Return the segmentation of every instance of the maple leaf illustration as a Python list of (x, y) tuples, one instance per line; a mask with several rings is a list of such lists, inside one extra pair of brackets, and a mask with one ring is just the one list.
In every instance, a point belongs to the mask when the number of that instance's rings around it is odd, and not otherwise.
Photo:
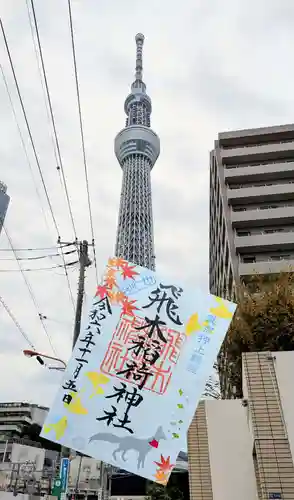
[(116, 260), (115, 258), (115, 264), (114, 264), (117, 268), (118, 270), (121, 267), (125, 266), (126, 264), (127, 266), (127, 261), (121, 258), (117, 258)]
[(123, 266), (122, 267), (122, 276), (124, 279), (129, 278), (134, 279), (135, 274), (136, 275), (139, 275), (139, 273), (133, 270), (137, 267), (134, 265), (135, 266), (130, 266), (127, 264)]
[(123, 292), (119, 291), (117, 292), (108, 293), (108, 295), (109, 297), (111, 293), (111, 298), (113, 302), (114, 303), (118, 304), (122, 304), (123, 302), (126, 298)]
[(110, 268), (108, 268), (107, 271), (106, 276), (111, 277), (115, 276), (116, 272), (117, 272), (116, 269)]
[(112, 287), (116, 285), (116, 280), (114, 276), (106, 276), (105, 278), (105, 282), (108, 288), (114, 288)]
[(139, 309), (133, 304), (137, 301), (135, 300), (131, 300), (125, 299), (122, 303), (122, 310), (121, 315), (135, 316), (134, 311)]
[(102, 300), (103, 299), (107, 296), (107, 286), (105, 285), (99, 285), (97, 288), (97, 290), (95, 296), (99, 296)]
[(155, 479), (156, 477), (156, 482), (157, 482), (164, 485), (167, 483), (168, 479), (168, 474), (159, 469), (158, 469), (154, 475)]
[(172, 470), (174, 466), (174, 464), (170, 464), (170, 456), (169, 456), (165, 459), (162, 454), (161, 457), (161, 462), (154, 462), (159, 468), (159, 470), (165, 473), (166, 473)]
[(109, 258), (108, 262), (108, 266), (113, 267), (116, 265), (116, 258)]
[(118, 291), (116, 295), (116, 299), (118, 303), (122, 303), (125, 299), (126, 301), (126, 297), (125, 295), (122, 291)]

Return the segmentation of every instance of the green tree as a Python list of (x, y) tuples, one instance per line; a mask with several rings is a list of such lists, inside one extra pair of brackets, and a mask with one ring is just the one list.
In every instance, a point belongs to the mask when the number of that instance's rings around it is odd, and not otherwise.
[(40, 436), (41, 428), (42, 430), (41, 426), (36, 423), (34, 423), (30, 425), (26, 427), (25, 427), (22, 433), (21, 438), (28, 439), (36, 443), (39, 443), (44, 449), (51, 450), (59, 452), (61, 451), (61, 446), (58, 444), (48, 440)]
[(176, 474), (172, 474), (168, 483), (167, 486), (164, 486), (154, 482), (148, 482), (146, 490), (147, 497), (153, 500), (183, 500), (184, 496), (183, 492), (180, 489), (177, 485)]
[(259, 276), (253, 277), (249, 283), (238, 290), (238, 307), (220, 352), (218, 360), (222, 394), (233, 389), (237, 397), (242, 397), (242, 352), (271, 351), (283, 351), (294, 350), (294, 273), (283, 273), (278, 276), (266, 277)]

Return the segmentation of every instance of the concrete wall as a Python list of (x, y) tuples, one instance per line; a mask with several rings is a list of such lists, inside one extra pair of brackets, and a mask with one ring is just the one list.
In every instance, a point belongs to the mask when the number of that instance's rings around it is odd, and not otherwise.
[(256, 483), (252, 455), (252, 442), (248, 427), (246, 410), (242, 405), (240, 400), (205, 401), (209, 442), (209, 448), (211, 475), (213, 495), (213, 500), (253, 500), (257, 499)]

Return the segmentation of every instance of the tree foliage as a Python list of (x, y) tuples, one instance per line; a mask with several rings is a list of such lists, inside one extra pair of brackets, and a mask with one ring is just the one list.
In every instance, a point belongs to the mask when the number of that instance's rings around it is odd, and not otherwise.
[(25, 427), (21, 435), (21, 438), (28, 439), (33, 442), (38, 443), (45, 449), (60, 452), (62, 447), (58, 444), (48, 440), (40, 436), (41, 431), (42, 427), (38, 424), (34, 423), (30, 425), (26, 427)]
[(183, 500), (185, 496), (177, 484), (176, 478), (176, 474), (172, 474), (168, 483), (166, 486), (163, 486), (154, 482), (148, 482), (146, 491), (147, 497), (152, 499), (150, 500)]
[(242, 285), (238, 291), (238, 307), (219, 355), (219, 370), (221, 374), (221, 385), (223, 390), (224, 379), (231, 387), (235, 387), (235, 393), (237, 397), (242, 397), (242, 352), (269, 351), (286, 351), (294, 349), (294, 273), (283, 273), (279, 275), (262, 277), (258, 276), (253, 277), (247, 285)]
[(213, 371), (212, 375), (210, 375), (208, 380), (207, 380), (204, 392), (202, 396), (204, 398), (220, 399), (220, 388), (218, 372), (218, 367), (216, 362), (213, 367)]

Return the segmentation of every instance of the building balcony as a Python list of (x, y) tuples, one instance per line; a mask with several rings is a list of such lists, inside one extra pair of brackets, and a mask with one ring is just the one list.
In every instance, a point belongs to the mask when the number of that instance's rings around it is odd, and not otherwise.
[(218, 141), (221, 147), (227, 147), (246, 146), (257, 142), (259, 143), (278, 142), (287, 140), (294, 139), (294, 124), (285, 124), (287, 125), (282, 125), (267, 127), (262, 127), (250, 129), (246, 129), (222, 132), (218, 134)]
[(7, 423), (13, 423), (15, 422), (23, 424), (30, 424), (32, 423), (32, 419), (29, 417), (24, 415), (18, 416), (4, 416), (0, 414), (0, 428)]
[(234, 205), (239, 204), (254, 203), (270, 201), (277, 201), (294, 199), (294, 184), (290, 183), (288, 184), (263, 185), (259, 186), (243, 187), (232, 189), (227, 189), (227, 197), (230, 204)]
[(268, 261), (249, 263), (245, 263), (239, 262), (239, 276), (252, 276), (256, 274), (278, 274), (281, 272), (294, 272), (294, 259), (292, 260)]
[(1, 424), (0, 427), (0, 434), (13, 431), (14, 432), (21, 433), (23, 429), (23, 426), (18, 424), (14, 424), (10, 423), (12, 424)]
[(286, 161), (284, 162), (279, 162), (267, 164), (254, 165), (250, 166), (238, 166), (235, 168), (224, 168), (224, 172), (225, 178), (228, 184), (240, 182), (261, 181), (266, 178), (267, 181), (272, 179), (273, 180), (292, 178), (294, 178), (294, 161)]
[(294, 206), (285, 206), (285, 207), (262, 209), (257, 209), (241, 211), (239, 212), (231, 211), (231, 218), (232, 224), (234, 228), (250, 227), (267, 226), (272, 226), (278, 224), (294, 224)]
[(235, 245), (238, 252), (240, 253), (257, 252), (262, 251), (287, 250), (294, 249), (294, 232), (276, 232), (278, 233), (266, 234), (255, 234), (247, 236), (235, 236)]
[(221, 149), (220, 152), (221, 157), (224, 164), (237, 164), (261, 161), (265, 161), (277, 159), (292, 158), (294, 157), (294, 141), (289, 139), (289, 142), (284, 142), (267, 144), (255, 145), (247, 145), (243, 147), (230, 148), (226, 149)]

